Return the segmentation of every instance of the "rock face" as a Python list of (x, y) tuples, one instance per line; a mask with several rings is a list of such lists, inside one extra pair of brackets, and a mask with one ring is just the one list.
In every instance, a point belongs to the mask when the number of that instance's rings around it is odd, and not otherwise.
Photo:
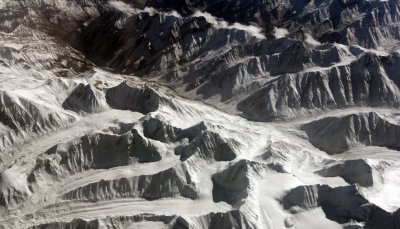
[(33, 128), (34, 131), (39, 131), (39, 125), (35, 125), (35, 119), (39, 114), (39, 109), (35, 106), (29, 101), (25, 99), (20, 99), (13, 96), (6, 92), (2, 92), (0, 97), (2, 105), (1, 108), (1, 122), (5, 125), (14, 130)]
[(213, 159), (216, 161), (228, 161), (232, 160), (236, 158), (236, 147), (240, 144), (235, 141), (231, 139), (224, 139), (218, 134), (214, 132), (208, 131), (204, 131), (203, 133), (192, 140), (188, 145), (178, 148), (174, 151), (181, 156), (181, 160), (185, 160), (192, 156), (192, 155), (196, 154), (200, 157), (204, 158)]
[(12, 173), (6, 172), (2, 172), (0, 175), (0, 206), (3, 207), (11, 207), (16, 206), (23, 203), (30, 195), (30, 191), (22, 187), (12, 184), (15, 184), (15, 177)]
[[(175, 229), (189, 229), (189, 223), (184, 218), (176, 216), (168, 216), (148, 214), (141, 214), (139, 215), (115, 217), (109, 217), (102, 219), (90, 220), (75, 219), (69, 222), (55, 222), (37, 225), (29, 228), (32, 229), (40, 229), (63, 228), (77, 229), (84, 228), (99, 228), (100, 226), (111, 227), (117, 227), (126, 228), (140, 226), (140, 223), (149, 223), (150, 227), (152, 222), (158, 222), (162, 224), (164, 228)], [(232, 211), (211, 213), (199, 216), (199, 221), (203, 223), (205, 227), (210, 229), (231, 228), (237, 228), (250, 229), (255, 227), (250, 224), (242, 213), (237, 210)]]
[[(250, 223), (242, 213), (238, 210), (232, 210), (224, 213), (220, 212), (212, 212), (206, 215), (201, 216), (197, 217), (197, 221), (205, 228), (213, 229), (226, 228), (241, 228), (246, 229), (255, 228), (255, 226)], [(178, 218), (174, 228), (178, 229), (179, 228), (190, 228), (190, 224), (186, 220), (182, 218)]]
[(137, 130), (133, 129), (131, 132), (133, 136), (132, 143), (130, 150), (131, 154), (130, 155), (138, 160), (139, 163), (152, 162), (158, 161), (161, 160), (161, 155), (152, 143), (147, 140), (140, 135)]
[(397, 136), (400, 136), (399, 133), (400, 130), (398, 125), (390, 122), (373, 111), (369, 113), (354, 114), (342, 117), (328, 117), (310, 123), (303, 126), (309, 137), (311, 142), (320, 148), (331, 153), (339, 153), (345, 151), (358, 144), (393, 147), (399, 147)]
[(175, 154), (180, 155), (180, 159), (184, 161), (193, 156), (197, 156), (204, 159), (219, 161), (231, 161), (237, 157), (237, 149), (240, 145), (240, 143), (233, 139), (223, 137), (218, 133), (213, 131), (203, 123), (201, 123), (185, 129), (178, 128), (171, 125), (161, 118), (159, 117), (150, 117), (142, 121), (143, 128), (143, 132), (145, 136), (151, 139), (167, 143), (175, 143), (182, 140), (185, 141), (175, 148)]
[(158, 116), (154, 117), (150, 117), (142, 121), (144, 135), (148, 138), (167, 143), (175, 142), (180, 141), (186, 138), (190, 143), (197, 137), (209, 129), (205, 123), (201, 122), (197, 124), (190, 127), (184, 129), (176, 127), (172, 125), (161, 117)]
[(400, 224), (400, 212), (398, 209), (397, 211), (393, 213), (389, 213), (376, 206), (372, 205), (371, 205), (364, 207), (364, 211), (367, 213), (368, 217), (365, 227), (368, 228), (374, 229), (383, 228), (399, 228)]
[(370, 165), (363, 160), (359, 159), (360, 160), (349, 160), (332, 166), (321, 170), (317, 172), (318, 174), (327, 177), (341, 176), (346, 182), (352, 184), (358, 184), (365, 187), (369, 187), (373, 185), (373, 180), (372, 169)]
[[(379, 106), (383, 105), (392, 106), (396, 106), (399, 104), (398, 87), (399, 87), (397, 73), (393, 72), (393, 64), (398, 66), (398, 55), (385, 57), (380, 57), (374, 54), (365, 54), (355, 61), (349, 64), (335, 66), (315, 71), (300, 72), (295, 74), (287, 74), (272, 80), (243, 100), (236, 107), (245, 113), (249, 118), (261, 121), (267, 121), (275, 119), (290, 118), (315, 110), (320, 110), (345, 107), (357, 105), (366, 105)], [(383, 71), (381, 65), (385, 66)]]
[(86, 135), (77, 140), (64, 144), (57, 145), (48, 150), (45, 154), (36, 161), (36, 166), (28, 178), (31, 182), (35, 181), (37, 176), (43, 176), (43, 173), (55, 178), (65, 177), (68, 174), (74, 174), (93, 169), (107, 169), (115, 167), (129, 165), (134, 160), (140, 163), (157, 161), (161, 160), (161, 155), (151, 143), (140, 135), (136, 129), (131, 130), (131, 131), (121, 135), (102, 134), (100, 133)]
[(145, 137), (149, 138), (163, 142), (174, 142), (178, 140), (178, 137), (182, 130), (173, 126), (161, 119), (161, 117), (157, 117), (155, 118), (151, 117), (148, 119), (144, 120), (143, 125), (143, 132)]
[(115, 109), (128, 110), (140, 112), (146, 114), (157, 110), (159, 106), (160, 101), (160, 97), (154, 90), (147, 86), (143, 88), (134, 88), (128, 85), (128, 84), (124, 82), (119, 85), (113, 88), (108, 89), (106, 93), (106, 99), (109, 106)]
[(38, 229), (57, 228), (69, 228), (74, 229), (83, 228), (88, 229), (95, 228), (99, 228), (99, 220), (87, 221), (80, 219), (75, 219), (70, 222), (57, 222), (42, 224), (35, 226), (31, 227), (31, 229)]
[(135, 227), (135, 223), (148, 222), (159, 222), (166, 225), (163, 226), (169, 227), (168, 226), (172, 228), (175, 224), (177, 216), (161, 216), (150, 214), (139, 214), (141, 215), (128, 216), (112, 217), (108, 217), (101, 219), (89, 220), (75, 219), (69, 222), (54, 222), (37, 225), (30, 227), (30, 229), (48, 229), (57, 228), (79, 229), (83, 228), (88, 229), (92, 229), (104, 227), (106, 228), (119, 227), (125, 228), (130, 226)]
[(36, 103), (34, 99), (30, 99), (15, 92), (9, 91), (0, 91), (0, 150), (5, 149), (16, 144), (21, 143), (25, 140), (23, 136), (25, 132), (31, 135), (38, 135), (46, 132), (66, 125), (70, 122), (74, 121), (74, 117), (52, 109), (45, 105)]
[(0, 0), (0, 228), (194, 228), (198, 229), (241, 228), (400, 228), (400, 199), (394, 194), (400, 189), (398, 153), (399, 149), (400, 63), (400, 0), (360, 0), (168, 0)]
[[(76, 173), (91, 169), (105, 169), (128, 164), (129, 160), (130, 138), (130, 134), (120, 135), (98, 134), (91, 134), (81, 137), (80, 139), (69, 144), (61, 145), (57, 145), (48, 150), (43, 157), (38, 159), (36, 163), (36, 169), (33, 171), (42, 171), (42, 168), (51, 167), (55, 169), (61, 169), (60, 173), (68, 172), (73, 174)], [(57, 173), (51, 175), (59, 176), (62, 175)]]
[[(282, 199), (283, 206), (285, 210), (290, 210), (295, 213), (295, 212), (299, 210), (293, 207), (298, 207), (302, 209), (309, 209), (314, 208), (319, 206), (318, 199), (318, 192), (320, 187), (318, 186), (299, 186), (295, 188), (290, 190), (286, 196)], [(293, 208), (292, 210), (290, 209)]]
[(353, 219), (360, 221), (365, 220), (362, 212), (359, 208), (363, 205), (369, 202), (360, 194), (358, 192), (354, 186), (345, 187), (329, 188), (323, 186), (319, 190), (319, 199), (320, 205), (325, 213), (327, 218), (338, 222), (343, 223), (347, 222)]
[(235, 210), (230, 212), (222, 213), (210, 213), (209, 215), (210, 219), (210, 223), (208, 228), (216, 229), (219, 228), (253, 228), (246, 219), (240, 211)]
[[(315, 186), (299, 186), (289, 191), (287, 195), (283, 198), (282, 202), (285, 209), (289, 210), (293, 213), (306, 209), (321, 207), (328, 219), (336, 221), (340, 223), (345, 223), (351, 220), (364, 221), (368, 221), (374, 215), (373, 211), (363, 210), (366, 209), (374, 209), (378, 207), (371, 205), (367, 205), (368, 201), (362, 196), (358, 192), (354, 186), (350, 186), (331, 188), (326, 185), (317, 185)], [(385, 212), (384, 210), (380, 209), (379, 211)]]
[(81, 83), (75, 89), (63, 103), (63, 108), (74, 111), (79, 112), (81, 111), (89, 113), (97, 113), (106, 110), (107, 106), (100, 92), (98, 91), (90, 85), (85, 85)]
[[(162, 13), (141, 11), (127, 13), (120, 10), (109, 9), (65, 39), (99, 65), (109, 67), (125, 73), (130, 73), (149, 78), (158, 78), (175, 88), (182, 94), (190, 92), (198, 98), (218, 106), (222, 103), (234, 107), (246, 117), (259, 121), (270, 121), (276, 119), (285, 119), (305, 115), (316, 110), (334, 109), (358, 105), (385, 106), (399, 106), (399, 73), (395, 70), (399, 65), (399, 54), (388, 49), (392, 53), (376, 52), (360, 48), (359, 45), (369, 48), (382, 46), (390, 40), (398, 40), (397, 32), (398, 28), (390, 23), (399, 20), (389, 8), (398, 9), (397, 1), (366, 3), (362, 1), (352, 4), (347, 1), (334, 0), (319, 3), (309, 2), (295, 3), (290, 1), (282, 5), (275, 2), (267, 7), (265, 2), (254, 1), (253, 15), (261, 12), (278, 17), (277, 21), (284, 20), (291, 33), (291, 38), (263, 39), (253, 35), (242, 26), (242, 30), (233, 27), (217, 25), (208, 17), (180, 17)], [(324, 41), (331, 38), (348, 46), (331, 43), (320, 44), (310, 41), (308, 32)], [(237, 10), (228, 21), (236, 22), (235, 17), (248, 10), (242, 1), (230, 1), (238, 4)], [(192, 13), (194, 5), (201, 4), (207, 11), (216, 2), (200, 1), (192, 2), (188, 1), (181, 4), (189, 4)], [(151, 1), (147, 3), (160, 9), (174, 9), (168, 3)], [(369, 34), (365, 41), (359, 41), (355, 33)], [(321, 25), (315, 21), (310, 22), (310, 18), (318, 17)], [(298, 27), (299, 20), (309, 22)], [(374, 26), (368, 25), (367, 21), (374, 21)], [(391, 15), (386, 18), (377, 12)], [(262, 23), (271, 24), (266, 18)], [(378, 25), (388, 25), (384, 29)], [(370, 14), (373, 8), (376, 12)]]
[(265, 169), (264, 165), (258, 163), (245, 160), (242, 160), (231, 166), (219, 173), (212, 175), (213, 187), (213, 200), (216, 202), (223, 201), (235, 206), (238, 206), (242, 204), (244, 200), (248, 195), (248, 190), (251, 186), (250, 181), (250, 176), (254, 176), (259, 174), (259, 172)]
[(149, 200), (172, 197), (184, 197), (192, 199), (198, 198), (199, 194), (194, 184), (193, 184), (187, 171), (182, 168), (177, 168), (175, 167), (153, 175), (145, 175), (134, 177), (124, 178), (113, 180), (104, 180), (81, 187), (64, 194), (63, 198), (69, 200), (79, 200), (96, 201), (113, 199), (117, 198), (140, 197)]
[(328, 219), (330, 219), (343, 224), (352, 220), (355, 220), (359, 222), (365, 222), (366, 228), (396, 228), (399, 221), (398, 212), (390, 213), (368, 202), (362, 195), (360, 195), (354, 186), (348, 186), (332, 188), (326, 185), (315, 185), (313, 186), (299, 186), (289, 191), (286, 196), (283, 197), (282, 202), (284, 209), (288, 210), (292, 213), (296, 213), (305, 209), (321, 207)]
[[(358, 105), (399, 105), (398, 90), (398, 54), (392, 46), (398, 42), (398, 1), (343, 1), (339, 0), (319, 1), (285, 1), (285, 5), (278, 1), (250, 1), (235, 0), (225, 3), (207, 0), (201, 1), (159, 1), (104, 3), (89, 1), (85, 4), (79, 1), (68, 1), (69, 6), (75, 8), (74, 12), (65, 11), (63, 0), (58, 0), (51, 4), (37, 2), (16, 4), (23, 8), (34, 9), (32, 21), (17, 17), (21, 12), (15, 9), (16, 18), (10, 25), (22, 23), (32, 26), (36, 22), (42, 30), (50, 30), (81, 51), (95, 64), (111, 68), (121, 72), (152, 78), (157, 77), (182, 93), (191, 92), (197, 97), (218, 105), (222, 102), (235, 107), (247, 117), (260, 121), (296, 117), (314, 111)], [(249, 27), (214, 22), (206, 15), (189, 17), (195, 11), (200, 9), (232, 23), (256, 24), (264, 28), (268, 39), (263, 39), (254, 35)], [(284, 26), (290, 36), (272, 40), (273, 26)], [(369, 48), (382, 48), (389, 53), (366, 50), (358, 46)], [(167, 11), (173, 9), (187, 17), (157, 11)], [(132, 9), (137, 6), (150, 6), (156, 9)], [(3, 17), (8, 20), (12, 17), (4, 12)], [(320, 45), (310, 37), (326, 43)], [(64, 12), (54, 17), (52, 12)], [(151, 105), (150, 110), (157, 109)]]
[[(399, 28), (396, 23), (400, 20), (396, 13), (399, 8), (399, 2), (394, 0), (384, 1), (337, 0), (321, 1), (287, 1), (283, 4), (279, 1), (272, 1), (254, 0), (250, 1), (234, 0), (227, 2), (208, 0), (197, 1), (193, 0), (183, 1), (149, 0), (151, 1), (146, 1), (146, 5), (163, 10), (175, 10), (184, 15), (190, 15), (199, 9), (207, 12), (217, 17), (222, 18), (232, 23), (237, 22), (244, 24), (256, 24), (264, 28), (264, 31), (267, 35), (273, 33), (274, 26), (288, 29), (289, 35), (295, 37), (306, 39), (306, 33), (311, 34), (316, 40), (327, 42), (336, 42), (346, 44), (356, 44), (370, 48), (376, 48), (380, 45), (387, 45), (385, 42), (399, 39), (397, 32)], [(355, 34), (361, 34), (365, 35), (361, 37)]]

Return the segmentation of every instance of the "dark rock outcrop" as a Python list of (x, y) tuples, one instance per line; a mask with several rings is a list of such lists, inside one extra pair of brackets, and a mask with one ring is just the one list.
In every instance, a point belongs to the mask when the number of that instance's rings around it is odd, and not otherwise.
[(213, 159), (216, 161), (228, 161), (232, 160), (236, 158), (236, 149), (239, 143), (232, 139), (227, 139), (222, 137), (217, 133), (210, 131), (205, 131), (191, 141), (189, 145), (178, 147), (175, 151), (176, 154), (181, 155), (181, 160), (185, 160), (192, 156), (192, 155), (196, 154), (200, 157), (208, 159)]
[(108, 89), (106, 93), (106, 99), (109, 106), (115, 109), (126, 110), (134, 111), (139, 112), (146, 114), (150, 112), (156, 111), (159, 107), (160, 100), (160, 96), (154, 90), (147, 86), (143, 88), (138, 88), (129, 86), (125, 81), (119, 85), (113, 88)]
[(240, 206), (248, 195), (248, 190), (250, 187), (250, 180), (249, 176), (257, 176), (262, 170), (266, 168), (266, 165), (255, 162), (244, 160), (242, 160), (230, 166), (221, 172), (217, 173), (212, 176), (213, 188), (213, 200), (216, 202), (223, 201), (228, 203), (234, 206)]
[(364, 160), (360, 159), (358, 160), (348, 160), (321, 170), (316, 172), (320, 175), (327, 177), (333, 177), (337, 176), (341, 177), (350, 184), (358, 184), (365, 187), (369, 187), (373, 185), (373, 175), (371, 166)]
[(167, 143), (174, 142), (178, 140), (178, 136), (180, 132), (181, 134), (181, 129), (175, 127), (171, 125), (164, 120), (160, 117), (150, 117), (146, 119), (142, 122), (143, 128), (143, 132), (145, 137), (153, 139), (159, 141)]
[(133, 136), (132, 143), (130, 150), (130, 155), (138, 160), (139, 163), (153, 162), (161, 160), (162, 157), (160, 153), (150, 141), (144, 138), (140, 135), (136, 129), (133, 129), (131, 132)]
[(321, 207), (328, 219), (335, 221), (341, 224), (347, 223), (351, 221), (365, 222), (365, 228), (372, 228), (376, 229), (381, 228), (398, 228), (399, 222), (399, 211), (392, 213), (387, 212), (375, 205), (368, 202), (357, 190), (355, 186), (347, 186), (332, 188), (326, 185), (314, 185), (310, 186), (299, 186), (291, 190), (283, 197), (282, 202), (284, 209), (288, 210), (292, 213), (296, 213), (300, 211), (314, 208)]
[(79, 112), (95, 113), (103, 111), (107, 108), (105, 102), (102, 101), (101, 95), (99, 91), (89, 84), (85, 85), (81, 83), (75, 89), (62, 104), (63, 108), (74, 111)]
[(314, 111), (340, 108), (359, 105), (380, 106), (398, 106), (400, 103), (400, 98), (398, 94), (400, 85), (398, 72), (393, 71), (393, 66), (400, 66), (399, 58), (395, 55), (384, 57), (370, 53), (366, 53), (350, 64), (335, 66), (329, 68), (316, 71), (299, 72), (295, 74), (286, 74), (268, 82), (264, 86), (250, 94), (249, 96), (238, 103), (237, 109), (243, 112), (248, 118), (260, 121), (270, 121), (276, 119), (288, 119), (300, 116), (304, 116)]
[(358, 144), (391, 147), (397, 148), (400, 146), (398, 136), (400, 136), (400, 126), (387, 120), (377, 113), (373, 112), (365, 113), (353, 114), (342, 117), (329, 117), (314, 121), (303, 126), (310, 139), (310, 142), (329, 153), (339, 153), (347, 150)]
[(196, 188), (195, 184), (191, 181), (189, 173), (185, 169), (176, 167), (151, 175), (144, 175), (132, 177), (116, 179), (114, 180), (103, 180), (83, 186), (64, 194), (63, 198), (69, 200), (80, 200), (93, 201), (108, 200), (117, 198), (138, 197), (143, 198), (148, 200), (152, 200), (170, 197), (184, 197), (192, 199), (198, 198), (199, 192)]
[(135, 227), (135, 223), (138, 223), (146, 221), (151, 222), (159, 222), (164, 223), (166, 227), (171, 228), (176, 224), (177, 216), (168, 216), (149, 214), (139, 214), (141, 215), (127, 216), (117, 216), (101, 218), (92, 220), (74, 219), (68, 222), (53, 222), (36, 225), (28, 228), (31, 229), (96, 229), (104, 227), (109, 228), (123, 228), (131, 226)]

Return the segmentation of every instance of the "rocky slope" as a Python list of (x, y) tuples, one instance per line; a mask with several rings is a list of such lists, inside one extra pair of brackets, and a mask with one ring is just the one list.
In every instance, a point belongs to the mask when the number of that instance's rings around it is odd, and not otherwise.
[(138, 0), (132, 1), (98, 0), (67, 0), (13, 1), (0, 1), (0, 119), (0, 228), (287, 228), (400, 228), (400, 205), (399, 186), (400, 169), (398, 137), (400, 88), (398, 41), (399, 0), (361, 1), (333, 0), (309, 1), (241, 1), (191, 1)]
[(399, 128), (397, 123), (393, 123), (382, 117), (378, 114), (374, 112), (355, 114), (342, 117), (329, 117), (306, 124), (304, 128), (309, 136), (311, 142), (320, 147), (328, 152), (342, 152), (350, 148), (355, 145), (360, 144), (382, 146), (399, 148), (397, 136), (400, 136), (397, 132)]
[(388, 106), (395, 106), (399, 105), (397, 72), (395, 71), (399, 57), (397, 50), (389, 50), (382, 52), (364, 49), (356, 45), (364, 46), (358, 41), (349, 46), (335, 44), (297, 41), (287, 37), (269, 40), (250, 32), (227, 26), (223, 27), (207, 16), (197, 15), (190, 17), (182, 17), (172, 14), (142, 11), (122, 11), (118, 9), (97, 18), (64, 38), (74, 47), (86, 54), (94, 63), (124, 72), (160, 80), (174, 87), (180, 94), (204, 100), (211, 104), (236, 109), (249, 118), (262, 121), (293, 117), (316, 110), (338, 108), (357, 105)]
[[(175, 10), (184, 15), (188, 16), (199, 10), (207, 12), (219, 18), (223, 18), (231, 23), (254, 24), (263, 28), (266, 34), (272, 34), (274, 27), (279, 27), (287, 30), (291, 37), (299, 38), (306, 40), (310, 35), (321, 42), (335, 42), (350, 45), (358, 45), (369, 48), (377, 48), (383, 46), (391, 48), (398, 42), (399, 2), (395, 0), (383, 1), (343, 0), (309, 1), (299, 1), (287, 0), (281, 1), (267, 0), (257, 0), (247, 1), (239, 0), (221, 1), (209, 0), (199, 1), (189, 0), (181, 1), (147, 0), (144, 5), (168, 11), (169, 10)], [(357, 36), (360, 32), (364, 36)]]

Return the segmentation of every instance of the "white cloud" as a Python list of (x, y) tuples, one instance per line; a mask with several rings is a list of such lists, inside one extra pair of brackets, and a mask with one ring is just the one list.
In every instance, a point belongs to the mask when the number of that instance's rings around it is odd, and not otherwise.
[(265, 37), (262, 33), (262, 29), (258, 27), (251, 25), (244, 25), (239, 23), (235, 23), (231, 25), (227, 22), (214, 16), (209, 13), (205, 12), (197, 11), (191, 16), (199, 17), (203, 17), (216, 28), (218, 29), (222, 28), (231, 29), (236, 29), (246, 31), (252, 35), (259, 38), (265, 38)]
[(321, 44), (321, 43), (313, 38), (310, 34), (306, 33), (305, 34), (306, 38), (305, 42), (311, 45), (316, 46), (322, 45)]
[(120, 11), (127, 14), (137, 14), (143, 12), (149, 13), (152, 17), (153, 16), (156, 14), (158, 14), (170, 16), (174, 16), (178, 18), (180, 18), (182, 17), (179, 13), (175, 11), (165, 12), (161, 12), (151, 7), (147, 7), (143, 9), (139, 9), (135, 8), (128, 4), (124, 2), (116, 0), (112, 0), (108, 3), (111, 7)]
[(283, 28), (279, 28), (275, 27), (274, 30), (274, 35), (277, 39), (279, 38), (286, 37), (289, 33), (287, 29)]
[[(191, 16), (199, 17), (203, 17), (216, 28), (236, 29), (246, 31), (252, 35), (259, 38), (266, 38), (262, 33), (262, 29), (258, 27), (251, 25), (244, 25), (239, 23), (235, 23), (230, 25), (229, 23), (214, 16), (206, 12), (197, 11)], [(111, 7), (127, 14), (137, 14), (141, 12), (147, 12), (152, 16), (158, 13), (159, 14), (170, 16), (174, 16), (179, 18), (183, 18), (179, 13), (175, 11), (165, 12), (161, 12), (153, 8), (149, 7), (142, 9), (137, 9), (126, 3), (121, 1), (113, 0), (108, 3)]]
[(131, 14), (138, 13), (139, 11), (139, 10), (134, 8), (130, 5), (124, 2), (120, 1), (113, 0), (109, 2), (109, 4), (111, 7), (120, 11), (127, 14)]

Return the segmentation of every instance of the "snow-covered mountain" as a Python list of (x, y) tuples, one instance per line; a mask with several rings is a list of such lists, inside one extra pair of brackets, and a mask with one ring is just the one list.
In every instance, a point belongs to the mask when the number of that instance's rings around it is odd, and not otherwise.
[(2, 0), (0, 7), (0, 228), (331, 228), (400, 228), (400, 118), (398, 110), (400, 99), (399, 1), (331, 0), (292, 1), (238, 0), (223, 1), (105, 0)]

